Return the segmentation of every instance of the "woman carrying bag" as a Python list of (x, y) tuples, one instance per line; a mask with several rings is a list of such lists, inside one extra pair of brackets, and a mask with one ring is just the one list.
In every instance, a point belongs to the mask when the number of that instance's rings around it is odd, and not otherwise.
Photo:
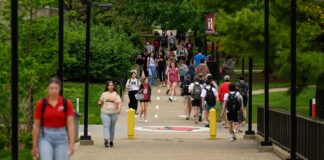
[(137, 74), (134, 72), (132, 72), (131, 78), (127, 80), (126, 87), (128, 91), (129, 101), (129, 105), (128, 103), (129, 108), (131, 108), (135, 110), (136, 115), (138, 114), (137, 111), (138, 106), (138, 102), (135, 96), (138, 92), (140, 85), (141, 84), (138, 78), (137, 79)]
[(108, 81), (105, 90), (102, 94), (98, 102), (100, 106), (101, 110), (101, 118), (103, 125), (104, 139), (104, 143), (105, 147), (113, 147), (114, 145), (113, 140), (114, 142), (115, 131), (115, 127), (118, 117), (118, 116), (121, 112), (122, 102), (120, 97), (116, 91), (116, 87), (113, 81)]
[(143, 81), (144, 82), (140, 85), (140, 89), (138, 95), (136, 95), (137, 98), (140, 102), (141, 108), (140, 117), (140, 121), (144, 120), (145, 123), (148, 123), (147, 117), (148, 103), (149, 102), (151, 101), (151, 86), (149, 85), (148, 78), (144, 78)]

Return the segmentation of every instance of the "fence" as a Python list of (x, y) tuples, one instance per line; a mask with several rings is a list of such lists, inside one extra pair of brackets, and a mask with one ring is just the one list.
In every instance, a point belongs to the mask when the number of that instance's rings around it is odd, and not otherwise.
[[(297, 154), (299, 158), (313, 160), (324, 160), (324, 122), (301, 116), (297, 115)], [(270, 140), (284, 149), (288, 151), (290, 150), (290, 114), (286, 112), (270, 109), (269, 112), (269, 132)], [(257, 131), (259, 135), (264, 135), (264, 107), (258, 107), (257, 114), (258, 114), (257, 119)]]

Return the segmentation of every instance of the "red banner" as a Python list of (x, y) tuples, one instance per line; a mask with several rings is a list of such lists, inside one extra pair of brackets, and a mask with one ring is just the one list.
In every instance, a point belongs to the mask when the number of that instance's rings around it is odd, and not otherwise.
[(215, 23), (214, 18), (215, 20), (215, 15), (213, 14), (209, 14), (205, 15), (205, 33), (208, 34), (214, 34), (216, 33), (215, 28)]

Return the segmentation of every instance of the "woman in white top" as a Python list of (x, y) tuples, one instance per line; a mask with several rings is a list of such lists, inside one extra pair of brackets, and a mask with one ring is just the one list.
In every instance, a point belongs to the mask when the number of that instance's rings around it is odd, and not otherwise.
[(129, 101), (129, 105), (128, 103), (129, 108), (131, 108), (135, 110), (136, 115), (138, 114), (137, 111), (138, 106), (138, 102), (135, 97), (135, 96), (138, 92), (140, 85), (141, 84), (139, 79), (137, 78), (137, 74), (134, 72), (132, 72), (130, 80), (129, 78), (126, 84), (126, 87), (128, 91)]
[(116, 91), (116, 89), (115, 85), (113, 81), (108, 81), (105, 90), (102, 94), (98, 102), (99, 105), (101, 109), (101, 117), (103, 125), (104, 137), (104, 143), (105, 147), (112, 147), (114, 146), (113, 139), (114, 141), (115, 129), (115, 125), (117, 121), (118, 117), (118, 114), (122, 113), (121, 112), (122, 102), (120, 97)]
[(148, 57), (147, 62), (149, 77), (149, 83), (150, 85), (154, 85), (155, 74), (156, 66), (156, 60), (154, 56), (154, 52), (151, 52), (150, 55), (150, 57)]

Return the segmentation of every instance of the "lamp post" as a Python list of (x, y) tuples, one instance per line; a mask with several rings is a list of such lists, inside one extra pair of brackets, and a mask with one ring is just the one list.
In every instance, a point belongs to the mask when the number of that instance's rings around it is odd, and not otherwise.
[(264, 47), (264, 61), (265, 65), (264, 66), (265, 82), (264, 97), (265, 95), (264, 108), (264, 123), (265, 121), (264, 128), (264, 141), (262, 142), (261, 143), (262, 146), (271, 146), (272, 144), (272, 143), (269, 138), (269, 0), (265, 0), (264, 4), (265, 6), (264, 26), (264, 38), (265, 42)]
[(12, 85), (11, 89), (12, 97), (11, 101), (12, 105), (12, 111), (11, 109), (12, 119), (11, 141), (12, 151), (12, 159), (14, 160), (18, 160), (19, 149), (18, 140), (18, 0), (11, 0), (11, 73), (11, 79)]
[(63, 95), (63, 72), (64, 54), (64, 0), (59, 0), (58, 4), (59, 12), (59, 33), (58, 37), (59, 43), (59, 48), (58, 52), (59, 56), (58, 73), (58, 77), (60, 80), (62, 84), (61, 87), (60, 94)]
[(290, 119), (291, 125), (290, 123), (291, 129), (291, 143), (290, 156), (291, 160), (295, 160), (297, 158), (296, 155), (297, 132), (296, 121), (296, 12), (297, 4), (296, 0), (291, 0), (291, 53), (290, 57), (291, 63), (291, 90), (290, 94), (291, 116), (291, 121)]
[(86, 73), (85, 78), (85, 82), (84, 109), (84, 132), (83, 136), (80, 137), (81, 142), (79, 143), (82, 145), (92, 145), (93, 143), (92, 139), (91, 141), (91, 136), (88, 135), (88, 103), (89, 97), (88, 99), (89, 93), (89, 77), (90, 59), (91, 55), (90, 46), (90, 35), (91, 15), (91, 9), (92, 7), (96, 8), (105, 9), (109, 9), (113, 6), (110, 4), (99, 4), (93, 3), (89, 0), (87, 0), (86, 3), (86, 17), (87, 15), (86, 22), (86, 48), (85, 55), (86, 61), (85, 65)]

